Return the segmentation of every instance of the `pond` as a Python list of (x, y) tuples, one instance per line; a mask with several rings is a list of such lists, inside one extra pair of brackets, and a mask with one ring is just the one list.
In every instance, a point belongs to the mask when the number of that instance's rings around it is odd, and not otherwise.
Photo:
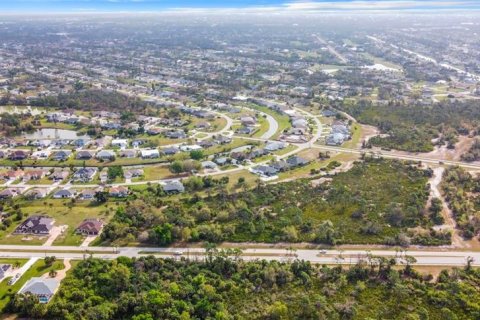
[(87, 135), (77, 135), (77, 132), (72, 130), (59, 129), (49, 128), (42, 128), (44, 129), (39, 129), (29, 133), (22, 133), (22, 137), (26, 139), (39, 139), (37, 140), (46, 139), (64, 139), (68, 140), (81, 139), (87, 139), (91, 138)]

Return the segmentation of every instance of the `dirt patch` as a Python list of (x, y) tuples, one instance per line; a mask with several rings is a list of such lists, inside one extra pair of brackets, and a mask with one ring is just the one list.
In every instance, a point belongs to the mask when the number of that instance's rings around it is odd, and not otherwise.
[[(440, 160), (457, 161), (461, 161), (461, 155), (468, 151), (474, 142), (474, 138), (472, 138), (465, 136), (460, 136), (458, 141), (455, 146), (455, 149), (447, 149), (446, 145), (440, 146), (435, 146), (433, 151), (426, 153), (419, 153), (411, 152), (396, 150), (395, 154), (399, 155), (412, 156), (417, 156), (419, 155), (426, 158)], [(381, 151), (381, 148), (375, 147), (371, 150)]]
[(452, 235), (452, 245), (457, 248), (471, 248), (472, 244), (465, 240), (461, 237), (457, 228), (456, 227), (456, 223), (453, 212), (450, 209), (440, 190), (440, 185), (442, 180), (443, 172), (446, 170), (442, 167), (438, 167), (433, 170), (433, 175), (429, 182), (430, 182), (431, 192), (429, 200), (427, 205), (430, 205), (431, 199), (435, 197), (441, 200), (442, 204), (442, 215), (444, 219), (445, 223), (441, 225), (435, 227), (436, 230), (447, 230), (451, 231)]
[(379, 129), (373, 126), (360, 124), (361, 130), (361, 136), (359, 140), (359, 142), (357, 146), (359, 148), (361, 147), (362, 143), (367, 141), (371, 138), (380, 134), (380, 133)]

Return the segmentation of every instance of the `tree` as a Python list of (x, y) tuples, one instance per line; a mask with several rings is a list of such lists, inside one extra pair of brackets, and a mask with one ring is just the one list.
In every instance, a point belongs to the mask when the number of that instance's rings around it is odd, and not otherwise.
[(164, 223), (166, 224), (156, 226), (150, 231), (149, 236), (149, 241), (155, 244), (162, 245), (167, 245), (172, 243), (174, 239), (173, 238), (172, 232), (173, 228), (173, 225), (168, 223)]
[(288, 318), (288, 308), (283, 302), (277, 301), (267, 309), (268, 319), (277, 320), (289, 319)]
[(97, 191), (96, 193), (95, 191), (94, 197), (95, 201), (99, 203), (104, 203), (108, 200), (107, 193), (108, 192), (101, 191)]
[(46, 256), (44, 260), (45, 264), (47, 267), (51, 267), (56, 260), (56, 257), (54, 256)]
[(184, 172), (184, 167), (182, 162), (178, 160), (176, 160), (171, 164), (169, 168), (172, 173), (178, 174)]
[(110, 166), (112, 167), (108, 167), (107, 172), (108, 179), (111, 181), (115, 180), (118, 177), (123, 177), (124, 173), (123, 168), (120, 166)]
[(203, 150), (194, 150), (190, 151), (190, 158), (194, 160), (200, 160), (204, 158), (204, 154)]

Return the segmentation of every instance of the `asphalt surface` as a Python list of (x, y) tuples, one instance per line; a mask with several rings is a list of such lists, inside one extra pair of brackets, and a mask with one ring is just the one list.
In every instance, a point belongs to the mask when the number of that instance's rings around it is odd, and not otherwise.
[[(472, 266), (480, 266), (480, 252), (471, 251), (425, 250), (410, 251), (382, 250), (326, 250), (300, 249), (296, 250), (261, 248), (248, 248), (242, 250), (242, 260), (269, 260), (286, 261), (297, 259), (308, 261), (317, 264), (354, 264), (361, 260), (368, 261), (369, 257), (383, 257), (388, 259), (395, 258), (398, 264), (407, 264), (406, 256), (415, 258), (411, 265), (426, 266), (465, 266), (469, 258), (473, 259)], [(47, 246), (1, 245), (0, 250), (0, 258), (42, 258), (53, 255), (60, 259), (83, 259), (90, 256), (105, 259), (114, 259), (120, 256), (135, 257), (154, 255), (161, 257), (182, 257), (201, 260), (205, 255), (205, 248), (179, 248), (125, 247), (96, 247), (84, 248), (72, 246)]]

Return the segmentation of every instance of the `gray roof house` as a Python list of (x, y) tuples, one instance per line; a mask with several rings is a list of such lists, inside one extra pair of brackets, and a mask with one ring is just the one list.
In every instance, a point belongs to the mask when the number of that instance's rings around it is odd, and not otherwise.
[(33, 216), (29, 217), (15, 229), (14, 234), (31, 234), (48, 235), (54, 224), (54, 220), (47, 216)]
[(181, 181), (177, 180), (173, 181), (170, 181), (166, 183), (163, 187), (163, 190), (167, 193), (179, 193), (184, 192), (185, 189)]
[(60, 284), (60, 281), (53, 279), (37, 277), (32, 277), (19, 291), (20, 294), (30, 293), (38, 297), (40, 303), (48, 303), (58, 289)]
[(53, 197), (54, 199), (71, 198), (73, 197), (73, 193), (70, 190), (66, 189), (61, 189), (63, 190), (58, 190), (58, 191), (54, 193)]
[(72, 152), (68, 150), (60, 150), (53, 155), (52, 159), (56, 161), (63, 161), (67, 160), (70, 156)]
[(73, 176), (73, 180), (76, 181), (87, 182), (92, 180), (96, 173), (96, 169), (92, 168), (80, 168), (75, 172)]
[(77, 152), (76, 157), (77, 160), (88, 160), (92, 158), (93, 158), (93, 153), (89, 151), (85, 150), (82, 150)]
[(291, 157), (290, 157), (286, 160), (287, 164), (291, 167), (295, 167), (302, 166), (308, 164), (309, 161), (305, 159), (298, 156), (293, 156)]
[(259, 174), (263, 176), (273, 176), (277, 174), (278, 172), (278, 170), (271, 166), (264, 165), (260, 165), (253, 168), (252, 169), (253, 172)]
[(115, 152), (111, 150), (102, 150), (98, 152), (97, 153), (95, 157), (98, 159), (105, 160), (114, 160), (115, 158)]

